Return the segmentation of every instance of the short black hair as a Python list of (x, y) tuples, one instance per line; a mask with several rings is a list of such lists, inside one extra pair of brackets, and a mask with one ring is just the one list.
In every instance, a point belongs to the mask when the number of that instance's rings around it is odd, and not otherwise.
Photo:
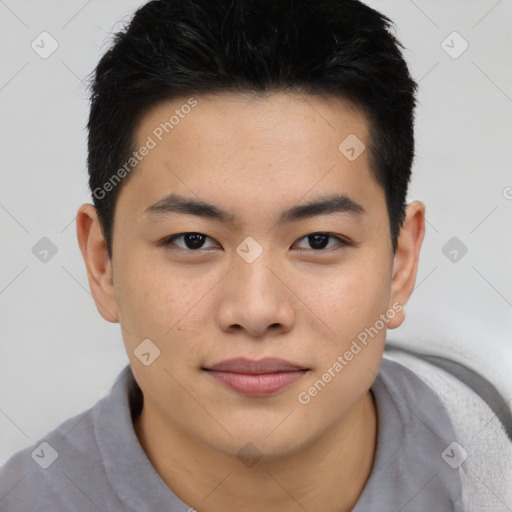
[(406, 198), (414, 154), (414, 114), (417, 84), (411, 77), (401, 51), (405, 47), (394, 37), (392, 20), (357, 0), (153, 0), (139, 8), (125, 28), (114, 35), (113, 43), (100, 60), (91, 77), (91, 105), (88, 123), (88, 162), (89, 184), (109, 254), (112, 259), (115, 202), (122, 184), (117, 185), (137, 163), (133, 158), (135, 133), (142, 115), (160, 102), (195, 94), (221, 92), (269, 93), (283, 91), (343, 98), (362, 111), (370, 123), (369, 154), (372, 174), (385, 193), (393, 251), (396, 251), (398, 235), (405, 217)]

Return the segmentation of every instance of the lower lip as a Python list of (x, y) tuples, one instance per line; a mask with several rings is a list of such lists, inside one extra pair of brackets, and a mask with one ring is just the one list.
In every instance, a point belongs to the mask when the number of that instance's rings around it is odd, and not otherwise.
[(302, 377), (306, 373), (306, 369), (299, 371), (294, 371), (280, 372), (265, 374), (245, 374), (229, 372), (215, 371), (208, 371), (213, 377), (221, 382), (226, 386), (236, 392), (246, 396), (261, 397), (269, 396), (287, 387)]

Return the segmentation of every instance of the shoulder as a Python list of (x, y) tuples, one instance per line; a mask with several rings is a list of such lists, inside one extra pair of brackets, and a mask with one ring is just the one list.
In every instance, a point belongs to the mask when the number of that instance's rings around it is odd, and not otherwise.
[(69, 460), (76, 461), (75, 465), (80, 468), (80, 472), (94, 468), (96, 473), (101, 460), (95, 441), (93, 431), (92, 408), (66, 421), (32, 445), (14, 454), (0, 470), (0, 512), (51, 510), (57, 510), (66, 508), (66, 501), (73, 492), (75, 471), (70, 467)]
[(447, 411), (455, 432), (455, 438), (443, 455), (445, 461), (460, 472), (463, 485), (463, 494), (467, 512), (480, 510), (507, 511), (512, 505), (512, 443), (508, 437), (505, 429), (495, 411), (471, 388), (451, 373), (416, 355), (400, 351), (386, 352), (386, 358), (405, 366), (433, 390), (442, 402)]
[(378, 374), (371, 388), (377, 412), (378, 428), (375, 458), (370, 476), (354, 511), (366, 512), (370, 510), (392, 511), (401, 510), (406, 511), (435, 510), (439, 512), (463, 512), (461, 476), (458, 471), (453, 471), (442, 459), (441, 454), (456, 436), (445, 406), (435, 392), (412, 371), (401, 364), (384, 358), (381, 362)]
[[(98, 418), (105, 415), (105, 410), (119, 408), (119, 399), (114, 399), (112, 391), (93, 407), (69, 419), (30, 446), (14, 454), (0, 469), (0, 512), (17, 512), (59, 510), (95, 511), (100, 510), (122, 510), (123, 508), (118, 502), (115, 493), (111, 492), (102, 452), (99, 443)], [(123, 381), (123, 372), (114, 385)], [(124, 390), (119, 389), (117, 395), (122, 398)], [(111, 429), (117, 429), (115, 423)]]

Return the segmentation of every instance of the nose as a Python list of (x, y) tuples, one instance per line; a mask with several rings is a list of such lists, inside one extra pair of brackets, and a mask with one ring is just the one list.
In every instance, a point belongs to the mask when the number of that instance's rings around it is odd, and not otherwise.
[(277, 335), (291, 330), (295, 321), (296, 313), (293, 306), (293, 294), (286, 284), (286, 277), (276, 264), (266, 258), (265, 251), (251, 264), (238, 257), (235, 258), (234, 266), (228, 275), (222, 290), (222, 300), (218, 312), (218, 321), (221, 328), (226, 332), (245, 331), (247, 335), (256, 338), (266, 337), (270, 335)]

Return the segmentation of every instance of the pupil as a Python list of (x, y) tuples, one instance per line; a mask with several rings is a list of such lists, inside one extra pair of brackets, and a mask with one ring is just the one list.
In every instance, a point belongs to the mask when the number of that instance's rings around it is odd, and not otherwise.
[(323, 249), (327, 245), (328, 239), (328, 235), (324, 234), (315, 234), (313, 235), (309, 235), (309, 242), (313, 249)]
[[(203, 245), (204, 241), (204, 235), (197, 233), (193, 233), (185, 235), (185, 242), (186, 246), (190, 249), (198, 249)], [(328, 242), (328, 235), (324, 234), (316, 234), (308, 236), (309, 242), (313, 249), (321, 249), (325, 248)]]
[(204, 236), (200, 234), (196, 233), (191, 233), (193, 234), (188, 234), (184, 237), (187, 248), (191, 249), (195, 249), (199, 248), (203, 245), (204, 241)]

